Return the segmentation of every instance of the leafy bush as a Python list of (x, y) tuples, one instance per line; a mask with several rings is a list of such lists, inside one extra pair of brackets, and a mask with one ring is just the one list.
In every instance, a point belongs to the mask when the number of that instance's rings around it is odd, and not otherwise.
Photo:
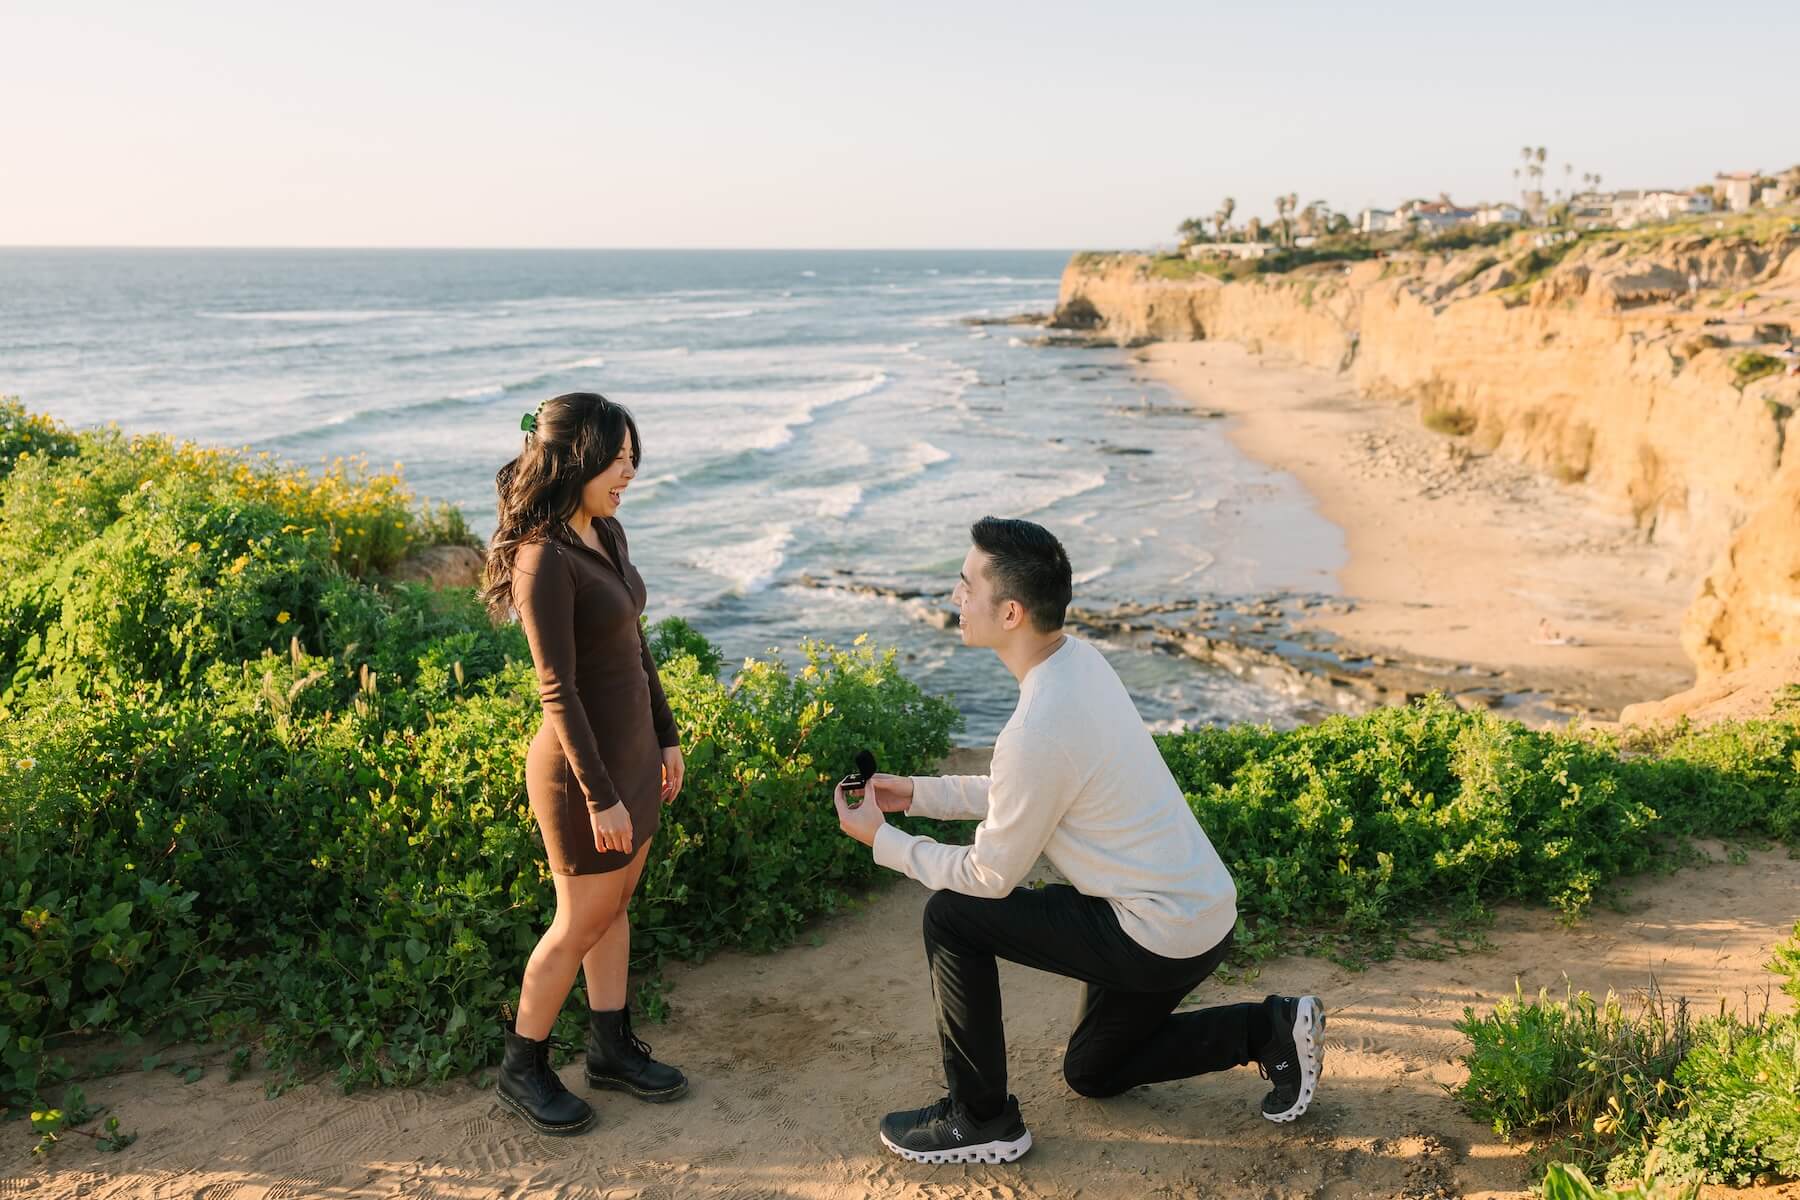
[(64, 457), (75, 452), (77, 443), (73, 434), (50, 418), (30, 413), (14, 398), (0, 397), (0, 477), (4, 477), (21, 455), (32, 454), (50, 458)]
[(65, 436), (55, 452), (18, 455), (0, 484), (0, 508), (9, 532), (0, 542), (0, 575), (22, 572), (101, 535), (119, 519), (128, 497), (166, 487), (206, 497), (226, 511), (249, 505), (280, 513), (293, 533), (321, 538), (335, 560), (352, 576), (388, 568), (418, 544), (473, 541), (455, 509), (416, 507), (399, 471), (373, 473), (362, 459), (335, 459), (314, 471), (279, 463), (267, 455), (179, 443), (158, 434), (128, 437), (110, 429)]
[(1676, 1181), (1663, 1177), (1652, 1180), (1637, 1180), (1618, 1186), (1603, 1188), (1596, 1187), (1579, 1168), (1568, 1164), (1556, 1163), (1549, 1168), (1544, 1179), (1542, 1193), (1545, 1200), (1694, 1200), (1700, 1190), (1697, 1180)]
[(1739, 390), (1758, 379), (1781, 372), (1784, 368), (1781, 360), (1760, 351), (1748, 351), (1735, 356), (1731, 363), (1734, 373), (1734, 384)]
[[(258, 459), (105, 432), (75, 435), (67, 454), (21, 453), (0, 494), (0, 814), (0, 1106), (40, 1097), (73, 1070), (67, 1055), (90, 1035), (232, 1039), (259, 1046), (278, 1077), (323, 1059), (345, 1085), (438, 1079), (491, 1061), (525, 956), (549, 919), (554, 897), (524, 790), (524, 752), (539, 719), (535, 676), (519, 629), (493, 626), (471, 591), (383, 585), (362, 573), (419, 540), (458, 531), (411, 509), (397, 478), (337, 468), (313, 476)], [(796, 673), (775, 662), (748, 662), (728, 685), (717, 678), (719, 653), (685, 623), (664, 622), (649, 631), (692, 766), (683, 795), (668, 810), (635, 907), (637, 964), (725, 945), (772, 948), (877, 872), (866, 852), (838, 833), (828, 787), (865, 744), (896, 771), (925, 771), (946, 751), (956, 713), (900, 677), (893, 655), (809, 645)]]
[(1771, 960), (1767, 965), (1770, 970), (1783, 977), (1782, 989), (1800, 1006), (1800, 922), (1796, 922), (1793, 936), (1775, 947)]
[(1652, 1126), (1673, 1112), (1678, 1095), (1672, 1091), (1677, 1069), (1693, 1042), (1694, 1030), (1684, 1001), (1665, 1006), (1658, 998), (1630, 1012), (1613, 994), (1598, 1002), (1586, 992), (1555, 1002), (1542, 992), (1530, 1003), (1517, 993), (1483, 1018), (1467, 1007), (1457, 1029), (1472, 1043), (1463, 1060), (1469, 1077), (1453, 1094), (1474, 1117), (1490, 1124), (1500, 1136), (1551, 1131), (1572, 1131), (1563, 1152), (1573, 1152), (1585, 1163), (1602, 1165), (1626, 1148), (1647, 1149)]
[(1688, 835), (1800, 838), (1800, 726), (1789, 716), (1644, 739), (1625, 756), (1614, 739), (1594, 733), (1533, 731), (1488, 712), (1464, 712), (1440, 697), (1286, 732), (1249, 728), (1199, 730), (1157, 739), (1193, 810), (1238, 882), (1239, 946), (1265, 954), (1301, 935), (1324, 934), (1350, 960), (1392, 953), (1409, 924), (1424, 916), (1478, 915), (1499, 900), (1549, 901), (1573, 918), (1613, 879), (1678, 859), (1679, 839)]
[(1479, 246), (1490, 247), (1503, 243), (1519, 231), (1519, 226), (1508, 224), (1493, 224), (1482, 226), (1463, 224), (1426, 238), (1420, 242), (1420, 249), (1435, 252), (1455, 252)]
[[(1453, 1093), (1468, 1111), (1506, 1137), (1523, 1132), (1562, 1136), (1556, 1149), (1590, 1168), (1603, 1168), (1614, 1186), (1646, 1174), (1744, 1186), (1763, 1175), (1800, 1176), (1800, 1015), (1763, 1013), (1742, 1018), (1726, 1014), (1691, 1023), (1685, 1003), (1665, 1004), (1655, 996), (1630, 1013), (1611, 995), (1598, 1004), (1585, 993), (1555, 1003), (1542, 993), (1531, 1003), (1517, 996), (1481, 1018), (1468, 1008), (1457, 1028), (1471, 1043), (1463, 1059), (1469, 1078)], [(1794, 938), (1778, 946), (1770, 967), (1787, 976), (1792, 991), (1800, 955), (1799, 925)]]
[(722, 666), (722, 654), (697, 630), (680, 617), (671, 617), (663, 620), (654, 627), (645, 626), (653, 658), (660, 662), (675, 658), (684, 654), (693, 656), (697, 661), (702, 674), (717, 676)]
[(1800, 1021), (1793, 1016), (1764, 1018), (1747, 1024), (1726, 1016), (1711, 1023), (1676, 1073), (1685, 1098), (1684, 1111), (1663, 1121), (1655, 1133), (1655, 1149), (1664, 1168), (1678, 1174), (1696, 1174), (1711, 1182), (1745, 1186), (1763, 1174), (1800, 1178)]
[(1533, 248), (1518, 257), (1512, 265), (1516, 280), (1505, 291), (1514, 295), (1522, 295), (1539, 279), (1550, 272), (1578, 243), (1576, 239)]

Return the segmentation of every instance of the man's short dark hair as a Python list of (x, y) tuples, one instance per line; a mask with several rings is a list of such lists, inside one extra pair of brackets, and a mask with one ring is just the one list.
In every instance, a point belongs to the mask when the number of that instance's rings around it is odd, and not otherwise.
[(1029, 521), (988, 516), (973, 524), (970, 533), (975, 546), (989, 558), (988, 571), (999, 599), (1020, 602), (1038, 632), (1049, 633), (1062, 629), (1072, 594), (1072, 574), (1069, 560), (1059, 540), (1043, 527)]

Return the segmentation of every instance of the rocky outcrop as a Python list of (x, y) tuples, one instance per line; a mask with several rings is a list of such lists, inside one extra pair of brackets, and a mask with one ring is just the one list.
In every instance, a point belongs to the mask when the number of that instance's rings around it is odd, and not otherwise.
[[(1702, 678), (1721, 672), (1735, 671), (1778, 655), (1785, 648), (1800, 647), (1800, 430), (1792, 427), (1796, 417), (1788, 418), (1789, 436), (1781, 469), (1768, 494), (1743, 525), (1731, 533), (1722, 554), (1701, 581), (1697, 597), (1685, 615), (1682, 630), (1683, 646)], [(1800, 661), (1795, 661), (1790, 681), (1800, 683)]]
[(1425, 422), (1580, 487), (1633, 520), (1644, 536), (1678, 548), (1699, 586), (1683, 642), (1701, 677), (1735, 668), (1800, 640), (1800, 379), (1778, 373), (1746, 381), (1742, 357), (1800, 321), (1800, 234), (1784, 232), (1760, 240), (1690, 237), (1657, 245), (1628, 238), (1539, 247), (1526, 240), (1454, 254), (1326, 264), (1224, 284), (1182, 262), (1137, 255), (1077, 255), (1064, 273), (1057, 315), (1114, 340), (1224, 338), (1342, 373), (1364, 394), (1412, 402)]
[(1621, 726), (1647, 728), (1671, 724), (1684, 718), (1694, 726), (1769, 716), (1778, 709), (1797, 703), (1794, 690), (1800, 683), (1800, 647), (1774, 653), (1754, 665), (1714, 677), (1693, 688), (1665, 699), (1627, 706), (1620, 715)]
[(485, 558), (480, 550), (467, 545), (442, 544), (422, 547), (409, 554), (385, 574), (390, 581), (423, 583), (436, 588), (482, 586)]

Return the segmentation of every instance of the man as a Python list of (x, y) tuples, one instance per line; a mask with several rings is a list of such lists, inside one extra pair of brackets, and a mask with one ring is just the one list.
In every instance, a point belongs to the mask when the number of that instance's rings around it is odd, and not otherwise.
[[(935, 890), (925, 909), (924, 933), (949, 1095), (927, 1108), (890, 1113), (880, 1125), (880, 1138), (894, 1153), (916, 1162), (1011, 1161), (1029, 1150), (1032, 1138), (1008, 1089), (996, 957), (1084, 981), (1084, 1006), (1064, 1058), (1064, 1078), (1081, 1095), (1106, 1098), (1136, 1086), (1256, 1062), (1274, 1086), (1261, 1108), (1270, 1121), (1292, 1121), (1312, 1103), (1322, 1066), (1324, 1009), (1315, 996), (1281, 997), (1184, 1013), (1172, 1011), (1226, 956), (1236, 920), (1234, 883), (1170, 774), (1121, 682), (1096, 648), (1061, 631), (1071, 594), (1071, 566), (1057, 538), (1031, 522), (990, 518), (977, 521), (955, 593), (964, 644), (992, 648), (1020, 683), (1018, 707), (996, 741), (990, 776), (925, 778), (874, 775), (854, 808), (840, 786), (834, 798), (843, 831), (873, 848), (875, 860)], [(886, 824), (884, 812), (981, 821), (969, 846), (946, 846)], [(1041, 852), (1073, 885), (1019, 888)]]

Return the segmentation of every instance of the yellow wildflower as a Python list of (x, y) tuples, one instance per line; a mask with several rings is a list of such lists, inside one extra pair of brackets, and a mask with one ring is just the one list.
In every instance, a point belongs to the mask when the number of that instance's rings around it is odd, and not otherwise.
[(291, 619), (291, 614), (285, 610), (277, 614), (276, 620), (278, 624), (287, 624)]

